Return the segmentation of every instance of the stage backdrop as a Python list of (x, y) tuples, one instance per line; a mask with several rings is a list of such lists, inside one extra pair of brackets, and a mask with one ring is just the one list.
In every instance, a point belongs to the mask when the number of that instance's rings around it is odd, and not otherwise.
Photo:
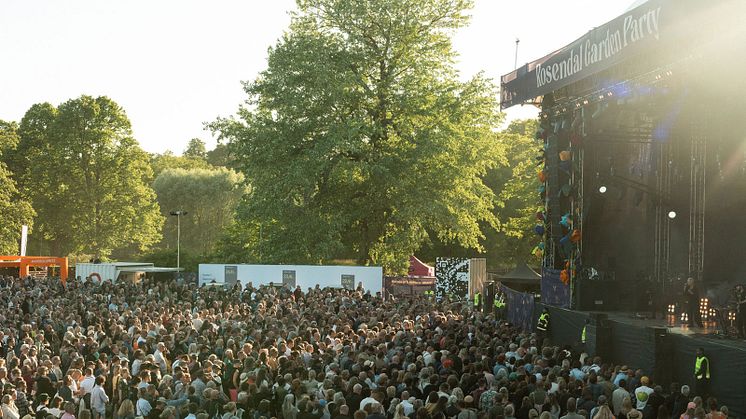
[(560, 270), (544, 268), (542, 271), (541, 288), (541, 300), (543, 304), (566, 308), (570, 308), (570, 293), (569, 286), (563, 283), (560, 279)]

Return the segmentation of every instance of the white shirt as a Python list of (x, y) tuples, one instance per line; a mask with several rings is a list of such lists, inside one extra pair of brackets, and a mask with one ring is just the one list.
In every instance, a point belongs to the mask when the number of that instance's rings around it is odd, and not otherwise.
[(376, 403), (378, 403), (377, 400), (371, 397), (367, 397), (360, 402), (360, 406), (359, 410), (364, 410), (365, 406), (369, 404)]
[(152, 409), (151, 405), (150, 404), (146, 399), (141, 398), (137, 400), (136, 407), (136, 412), (137, 416), (148, 416), (148, 415)]
[(402, 400), (400, 404), (403, 406), (403, 412), (405, 416), (409, 416), (410, 414), (414, 412), (414, 407), (412, 403), (411, 403), (407, 400)]
[(154, 353), (154, 357), (156, 362), (159, 366), (160, 369), (162, 373), (166, 372), (167, 365), (166, 360), (163, 354), (160, 350), (156, 350)]
[(98, 385), (93, 388), (91, 395), (91, 407), (95, 410), (101, 412), (106, 410), (106, 406), (109, 402), (109, 398), (106, 394), (104, 390), (101, 386)]
[(91, 393), (95, 385), (95, 378), (92, 376), (87, 376), (81, 381), (80, 386), (81, 390), (84, 392), (83, 395), (90, 393)]
[(642, 411), (646, 406), (650, 396), (654, 391), (653, 389), (647, 386), (641, 385), (643, 386), (638, 387), (634, 392), (636, 400), (637, 400), (636, 405), (636, 410)]
[(135, 359), (132, 363), (131, 368), (131, 374), (133, 377), (137, 377), (139, 373), (140, 367), (143, 361), (139, 359)]

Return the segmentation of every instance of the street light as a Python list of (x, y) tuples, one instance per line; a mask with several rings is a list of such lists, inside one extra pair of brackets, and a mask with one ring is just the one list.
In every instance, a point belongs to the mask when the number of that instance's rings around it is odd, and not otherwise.
[(188, 214), (187, 211), (179, 210), (171, 211), (170, 214), (172, 216), (177, 216), (177, 271), (180, 271), (180, 217)]

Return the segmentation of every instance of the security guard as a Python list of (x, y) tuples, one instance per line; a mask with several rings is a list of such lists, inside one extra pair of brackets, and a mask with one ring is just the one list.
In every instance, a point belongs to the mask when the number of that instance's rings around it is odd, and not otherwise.
[(476, 291), (474, 295), (474, 301), (473, 299), (474, 309), (475, 311), (479, 311), (480, 310), (481, 298), (481, 293), (478, 291)]
[(704, 348), (700, 347), (696, 352), (695, 369), (694, 373), (696, 381), (695, 386), (696, 395), (701, 396), (704, 400), (709, 394), (710, 370), (710, 365), (708, 357), (704, 354)]
[(549, 326), (549, 319), (550, 321), (548, 309), (545, 307), (542, 313), (539, 317), (537, 323), (536, 330), (537, 328), (537, 336), (539, 341), (538, 343), (540, 347), (546, 336)]
[(584, 348), (587, 341), (587, 329), (589, 322), (590, 324), (590, 319), (586, 319), (581, 334), (581, 344), (582, 344)]
[(494, 310), (496, 318), (500, 319), (504, 316), (503, 311), (504, 308), (506, 304), (505, 303), (502, 295), (496, 295), (494, 299)]

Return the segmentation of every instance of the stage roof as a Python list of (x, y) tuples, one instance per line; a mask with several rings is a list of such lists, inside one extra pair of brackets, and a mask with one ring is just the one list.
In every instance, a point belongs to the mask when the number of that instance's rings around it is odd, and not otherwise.
[[(648, 0), (607, 23), (592, 29), (583, 36), (566, 46), (541, 58), (526, 64), (501, 77), (501, 108), (506, 108), (527, 102), (601, 72), (632, 58), (648, 60), (664, 52), (673, 55), (672, 60), (682, 59), (691, 54), (694, 46), (718, 47), (718, 43), (712, 43), (713, 40), (723, 40), (724, 33), (734, 27), (742, 27), (741, 19), (746, 11), (746, 2), (738, 0)], [(601, 84), (609, 81), (599, 80), (595, 83)], [(593, 22), (588, 22), (587, 26), (592, 26)]]
[(538, 284), (541, 278), (541, 276), (531, 268), (524, 262), (519, 264), (511, 271), (501, 276), (500, 277), (500, 281), (508, 283), (525, 283)]

